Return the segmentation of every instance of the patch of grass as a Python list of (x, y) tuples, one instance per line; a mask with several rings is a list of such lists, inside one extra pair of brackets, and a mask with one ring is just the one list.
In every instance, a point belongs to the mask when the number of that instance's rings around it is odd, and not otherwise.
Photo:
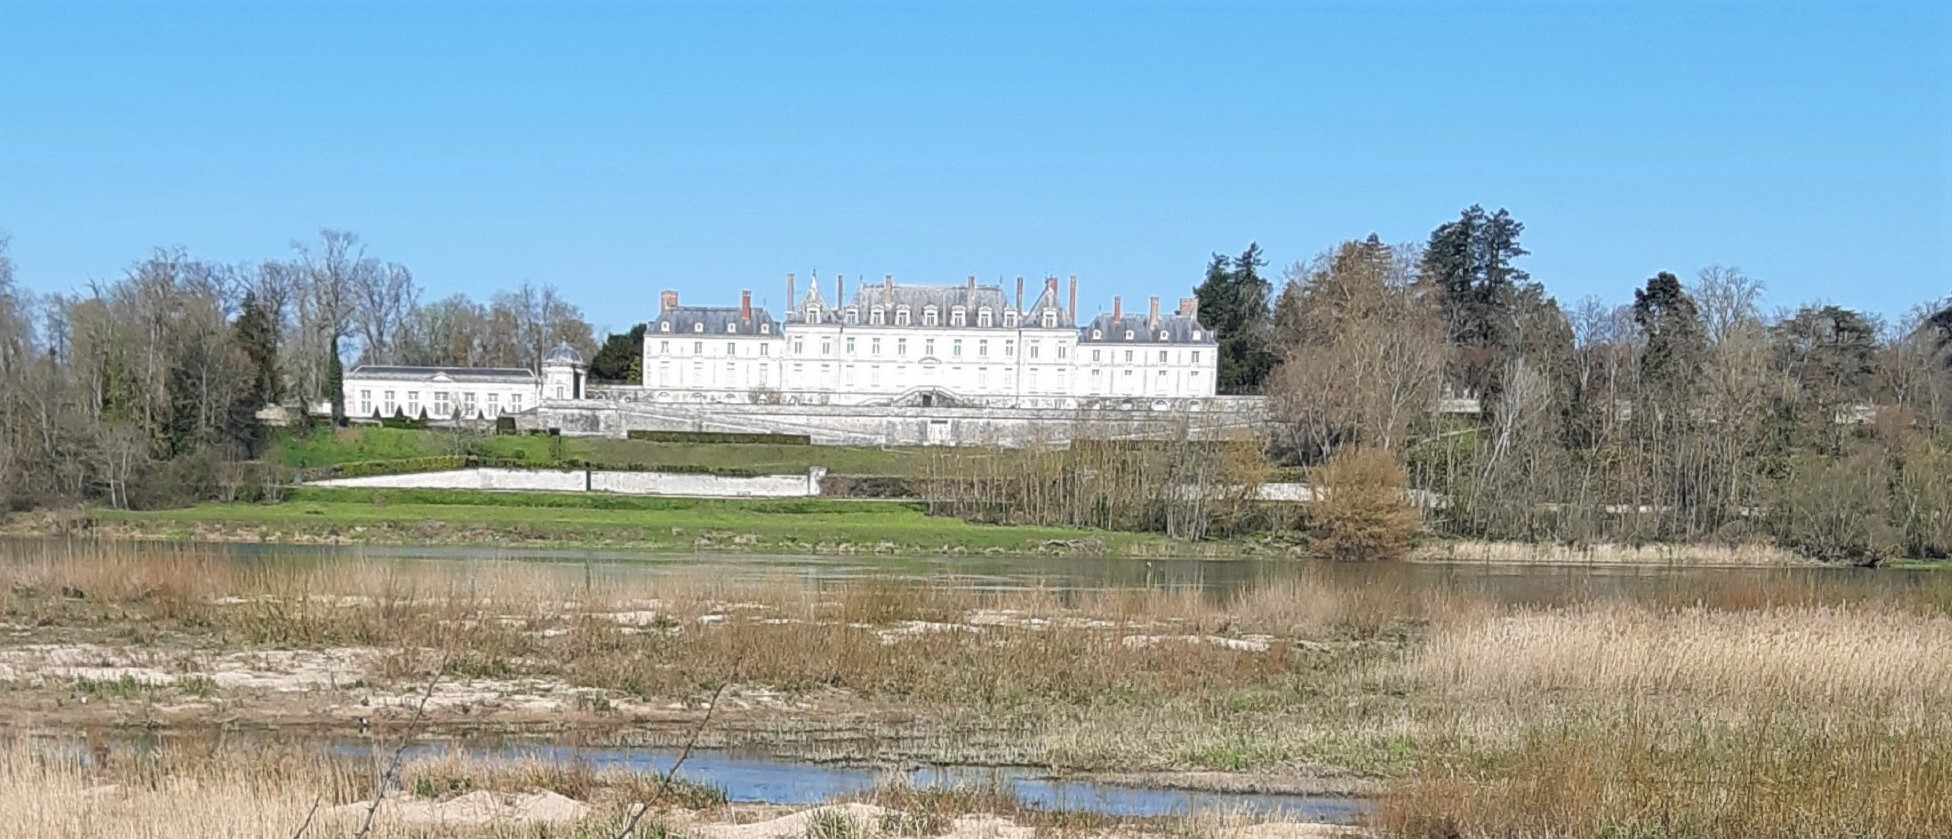
[(285, 466), (299, 468), (472, 453), (491, 459), (514, 460), (541, 467), (573, 461), (643, 469), (662, 467), (690, 470), (731, 469), (766, 474), (804, 473), (812, 466), (822, 466), (837, 475), (883, 475), (918, 477), (926, 474), (932, 458), (927, 449), (848, 446), (811, 446), (753, 443), (726, 443), (662, 442), (534, 435), (504, 436), (456, 433), (450, 430), (359, 427), (343, 429), (321, 429), (284, 436), (275, 443), (272, 457)]

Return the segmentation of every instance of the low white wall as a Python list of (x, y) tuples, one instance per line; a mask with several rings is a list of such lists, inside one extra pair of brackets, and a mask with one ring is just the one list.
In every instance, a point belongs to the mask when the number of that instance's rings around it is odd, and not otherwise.
[(825, 470), (815, 470), (813, 474), (756, 476), (752, 477), (686, 473), (481, 468), (423, 473), (329, 479), (310, 482), (310, 486), (347, 488), (442, 489), (468, 489), (513, 491), (594, 491), (642, 495), (710, 497), (806, 497), (819, 495), (819, 477)]

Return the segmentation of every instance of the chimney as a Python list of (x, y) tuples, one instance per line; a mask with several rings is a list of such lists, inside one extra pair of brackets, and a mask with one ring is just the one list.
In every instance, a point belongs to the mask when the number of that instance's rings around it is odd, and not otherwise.
[(837, 315), (844, 304), (844, 275), (836, 274), (836, 296), (831, 306)]
[(1024, 279), (1020, 274), (1016, 279), (1015, 308), (1019, 311), (1023, 311), (1023, 297)]
[[(1064, 319), (1073, 325), (1076, 325), (1076, 312), (1077, 278), (1072, 274), (1070, 278), (1068, 303), (1065, 310)], [(1053, 292), (1055, 290), (1055, 276), (1051, 280)]]
[(751, 293), (749, 290), (742, 290), (741, 294), (740, 313), (740, 319), (741, 323), (750, 324), (752, 320)]
[(893, 289), (894, 285), (891, 273), (884, 276), (884, 293), (882, 305), (892, 307), (894, 304)]
[(1198, 309), (1198, 301), (1197, 297), (1180, 298), (1179, 305), (1178, 314), (1188, 317), (1196, 317)]
[(1118, 296), (1114, 296), (1112, 317), (1116, 320), (1122, 318), (1122, 299)]
[(667, 313), (677, 308), (678, 304), (678, 292), (675, 290), (665, 290), (660, 293), (660, 313)]
[(790, 271), (787, 275), (787, 293), (785, 301), (785, 306), (786, 316), (789, 320), (793, 317), (794, 307), (798, 304), (795, 296), (795, 274)]
[(1157, 296), (1151, 296), (1149, 302), (1149, 310), (1148, 323), (1149, 327), (1155, 328), (1159, 322), (1159, 306), (1160, 298)]
[(974, 299), (976, 288), (976, 275), (969, 275), (967, 278), (967, 287), (965, 305), (970, 307), (974, 307)]

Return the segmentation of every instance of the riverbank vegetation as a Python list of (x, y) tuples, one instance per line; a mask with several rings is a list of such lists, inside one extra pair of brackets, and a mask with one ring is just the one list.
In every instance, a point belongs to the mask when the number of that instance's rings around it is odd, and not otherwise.
[(1871, 586), (1872, 576), (1679, 577), (1628, 599), (1568, 590), (1549, 600), (1506, 603), (1467, 588), (1298, 571), (1223, 598), (1193, 590), (987, 591), (895, 582), (686, 575), (594, 579), (579, 565), (231, 559), (198, 548), (73, 543), (11, 548), (0, 568), (11, 642), (0, 650), (0, 716), (15, 730), (278, 728), (285, 731), (400, 732), (424, 694), (427, 731), (533, 731), (669, 742), (684, 737), (720, 684), (727, 684), (706, 742), (835, 759), (911, 759), (1046, 766), (1061, 772), (1151, 773), (1156, 783), (1232, 777), (1378, 795), (1375, 827), (1398, 836), (1917, 836), (1952, 832), (1952, 734), (1941, 711), (1952, 698), (1952, 590), (1934, 576), (1909, 587)]

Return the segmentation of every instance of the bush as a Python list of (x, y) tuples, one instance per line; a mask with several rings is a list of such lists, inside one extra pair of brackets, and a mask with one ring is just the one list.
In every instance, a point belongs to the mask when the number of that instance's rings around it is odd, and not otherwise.
[(633, 430), (627, 432), (627, 439), (654, 442), (713, 444), (727, 444), (738, 443), (806, 446), (811, 445), (810, 435), (758, 433), (704, 432)]
[(1792, 459), (1785, 479), (1779, 484), (1771, 515), (1781, 545), (1815, 560), (1873, 566), (1898, 551), (1900, 535), (1892, 525), (1891, 469), (1883, 454), (1866, 446), (1838, 460), (1816, 455), (1800, 455)]
[(1409, 483), (1407, 470), (1394, 454), (1385, 450), (1362, 447), (1346, 447), (1313, 472), (1311, 484), (1316, 495), (1306, 510), (1314, 550), (1326, 558), (1336, 560), (1365, 560), (1398, 559), (1406, 556), (1419, 525), (1419, 514), (1406, 495)]
[(454, 470), (468, 467), (468, 458), (458, 455), (440, 455), (435, 456), (346, 463), (299, 470), (300, 481), (312, 481), (336, 478), (351, 478)]

